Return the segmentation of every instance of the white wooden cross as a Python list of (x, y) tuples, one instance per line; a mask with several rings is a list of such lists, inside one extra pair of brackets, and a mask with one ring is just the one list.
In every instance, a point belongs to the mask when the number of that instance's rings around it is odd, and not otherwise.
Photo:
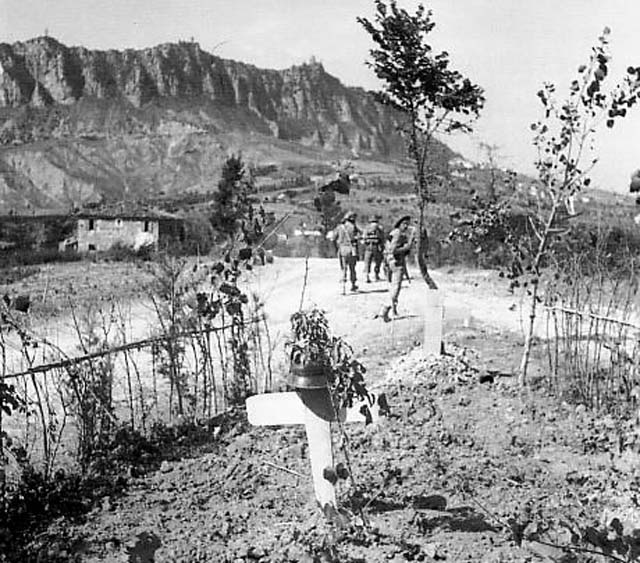
[[(246, 400), (248, 419), (253, 426), (264, 426), (304, 424), (308, 442), (313, 481), (316, 498), (323, 510), (328, 503), (336, 508), (336, 497), (334, 485), (324, 477), (324, 469), (333, 467), (333, 454), (331, 436), (331, 423), (339, 420), (346, 423), (366, 421), (365, 416), (358, 411), (364, 403), (358, 404), (335, 415), (330, 395), (327, 388), (318, 389), (298, 389), (292, 392), (269, 393), (252, 396)], [(375, 405), (370, 408), (371, 415), (374, 422), (378, 417), (378, 407)]]

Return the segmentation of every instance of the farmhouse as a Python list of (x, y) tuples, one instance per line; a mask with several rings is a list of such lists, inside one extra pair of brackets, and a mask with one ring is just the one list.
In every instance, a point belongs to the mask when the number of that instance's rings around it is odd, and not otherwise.
[(77, 215), (74, 235), (61, 243), (62, 249), (74, 249), (80, 252), (103, 251), (109, 249), (118, 243), (122, 245), (136, 249), (146, 246), (157, 247), (162, 233), (174, 230), (175, 225), (179, 220), (169, 215), (162, 215), (147, 213), (136, 214), (116, 213), (112, 214), (83, 212)]
[(101, 210), (99, 211), (83, 211), (74, 214), (0, 215), (0, 253), (20, 252), (27, 249), (55, 249), (82, 253), (108, 250), (118, 243), (136, 250), (148, 246), (155, 248), (172, 240), (184, 240), (184, 220), (171, 214), (155, 211), (142, 211), (130, 212)]

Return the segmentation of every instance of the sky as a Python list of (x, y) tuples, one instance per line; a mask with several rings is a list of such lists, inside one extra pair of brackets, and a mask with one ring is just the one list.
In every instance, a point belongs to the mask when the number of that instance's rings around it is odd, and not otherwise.
[[(0, 42), (15, 42), (47, 33), (67, 45), (81, 45), (95, 49), (143, 48), (167, 42), (195, 39), (202, 48), (222, 57), (246, 62), (263, 68), (282, 69), (315, 58), (346, 85), (375, 89), (380, 87), (372, 71), (365, 64), (372, 41), (356, 20), (357, 16), (374, 17), (374, 0), (33, 0), (0, 0)], [(432, 11), (436, 26), (430, 38), (435, 51), (449, 51), (452, 66), (484, 88), (487, 102), (471, 136), (443, 138), (450, 146), (476, 162), (486, 157), (479, 148), (481, 142), (496, 146), (495, 154), (502, 165), (533, 175), (535, 155), (531, 142), (530, 124), (541, 116), (541, 106), (535, 94), (545, 81), (556, 83), (559, 93), (566, 93), (579, 65), (587, 61), (590, 50), (606, 25), (611, 29), (611, 78), (620, 79), (628, 65), (640, 66), (640, 42), (637, 37), (640, 18), (640, 3), (632, 0), (430, 0), (422, 3)], [(599, 161), (592, 174), (595, 186), (620, 192), (628, 192), (629, 176), (640, 167), (640, 106), (611, 130), (599, 130), (596, 147)], [(398, 0), (398, 5), (412, 12), (419, 3), (413, 0)]]

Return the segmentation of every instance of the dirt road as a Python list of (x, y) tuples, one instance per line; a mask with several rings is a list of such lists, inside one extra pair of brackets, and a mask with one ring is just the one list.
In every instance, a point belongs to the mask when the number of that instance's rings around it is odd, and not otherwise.
[[(358, 263), (359, 291), (354, 293), (349, 291), (343, 294), (337, 260), (312, 258), (307, 262), (300, 258), (278, 258), (273, 267), (257, 269), (252, 277), (252, 285), (264, 301), (274, 335), (283, 342), (289, 331), (288, 317), (300, 307), (318, 306), (326, 311), (333, 331), (348, 340), (357, 352), (362, 352), (366, 355), (376, 351), (383, 356), (392, 356), (404, 343), (421, 341), (425, 314), (425, 297), (428, 290), (415, 268), (410, 269), (411, 280), (404, 282), (399, 301), (399, 317), (388, 323), (374, 317), (384, 303), (389, 302), (387, 282), (363, 283), (362, 264)], [(520, 332), (520, 308), (516, 297), (509, 293), (507, 285), (494, 271), (470, 271), (455, 269), (440, 269), (432, 272), (443, 298), (445, 313), (444, 323), (445, 341), (447, 333), (463, 328), (482, 326), (492, 329)]]

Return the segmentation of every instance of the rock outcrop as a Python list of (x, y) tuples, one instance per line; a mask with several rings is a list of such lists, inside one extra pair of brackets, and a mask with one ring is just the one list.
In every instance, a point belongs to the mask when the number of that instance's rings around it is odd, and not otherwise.
[[(142, 50), (94, 51), (81, 47), (68, 47), (49, 37), (41, 37), (29, 41), (0, 45), (0, 108), (58, 108), (59, 118), (49, 119), (49, 126), (40, 128), (34, 135), (78, 134), (73, 125), (86, 129), (88, 119), (70, 108), (84, 101), (102, 101), (105, 113), (115, 105), (141, 111), (147, 118), (147, 131), (154, 129), (154, 120), (174, 104), (200, 109), (201, 119), (190, 120), (196, 125), (210, 130), (213, 120), (226, 129), (242, 126), (283, 139), (330, 148), (346, 148), (382, 156), (392, 156), (402, 153), (402, 144), (396, 132), (397, 114), (377, 104), (370, 94), (361, 89), (347, 87), (325, 71), (321, 63), (315, 61), (281, 71), (260, 69), (251, 65), (220, 58), (202, 50), (197, 43), (165, 44)], [(0, 130), (0, 141), (33, 140), (33, 126), (22, 132), (15, 121)], [(108, 115), (100, 115), (98, 130), (123, 124), (109, 122)], [(90, 119), (96, 121), (95, 108)], [(60, 111), (60, 106), (67, 106), (67, 111)]]

